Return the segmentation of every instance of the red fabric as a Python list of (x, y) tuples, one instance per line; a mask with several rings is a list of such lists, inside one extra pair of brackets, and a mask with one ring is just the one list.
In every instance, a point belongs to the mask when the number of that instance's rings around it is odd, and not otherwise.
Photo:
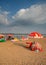
[(34, 44), (34, 47), (32, 47), (32, 50), (35, 50), (33, 51), (37, 50), (42, 51), (42, 47), (41, 46), (38, 42)]
[(30, 36), (34, 36), (32, 37), (36, 36), (36, 33), (38, 37), (42, 37), (43, 36), (39, 33), (37, 32), (33, 32), (28, 35)]
[(13, 36), (13, 34), (9, 34), (6, 36)]
[(27, 48), (31, 48), (32, 51), (39, 50), (39, 51), (43, 51), (42, 47), (41, 46), (38, 42), (35, 42), (33, 45), (33, 42), (26, 42), (26, 44), (30, 44), (25, 47)]
[(36, 50), (35, 47), (32, 47), (32, 51), (35, 51)]
[(27, 42), (25, 43), (30, 45), (28, 46), (27, 44), (26, 48), (28, 48), (32, 46), (32, 42)]
[(27, 44), (26, 48), (30, 48), (32, 51), (39, 50), (39, 51), (43, 51), (42, 47), (41, 46), (38, 42), (35, 42), (33, 45), (33, 42), (27, 42), (25, 43), (30, 45), (28, 46)]

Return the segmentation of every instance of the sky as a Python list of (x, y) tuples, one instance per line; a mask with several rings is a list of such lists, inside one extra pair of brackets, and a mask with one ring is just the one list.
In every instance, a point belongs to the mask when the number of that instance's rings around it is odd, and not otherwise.
[(39, 32), (43, 34), (46, 34), (46, 0), (0, 0), (0, 33), (26, 33), (35, 32), (33, 31)]

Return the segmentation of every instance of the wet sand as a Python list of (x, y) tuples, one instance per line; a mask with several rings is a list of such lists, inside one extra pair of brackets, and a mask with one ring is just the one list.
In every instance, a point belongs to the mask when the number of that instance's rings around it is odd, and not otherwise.
[(26, 41), (24, 41), (12, 43), (11, 41), (1, 42), (0, 43), (0, 65), (46, 65), (46, 38), (42, 39), (33, 39), (27, 40), (30, 41), (35, 41), (39, 42), (42, 46), (43, 50), (42, 52), (38, 52), (38, 53), (34, 51), (32, 51), (26, 48), (25, 46), (26, 46), (25, 42), (28, 42)]

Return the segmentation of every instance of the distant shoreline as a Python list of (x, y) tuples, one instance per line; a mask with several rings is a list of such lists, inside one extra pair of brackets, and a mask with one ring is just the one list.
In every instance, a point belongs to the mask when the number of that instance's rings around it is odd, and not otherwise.
[[(30, 34), (28, 33), (0, 33), (1, 34), (5, 35), (9, 34), (13, 34), (15, 36), (28, 36)], [(44, 37), (45, 39), (46, 35), (46, 34), (42, 34)]]
[[(3, 35), (8, 34), (20, 35), (28, 35), (30, 33), (0, 33), (1, 34), (5, 34)], [(42, 34), (42, 35), (46, 35), (46, 34)]]

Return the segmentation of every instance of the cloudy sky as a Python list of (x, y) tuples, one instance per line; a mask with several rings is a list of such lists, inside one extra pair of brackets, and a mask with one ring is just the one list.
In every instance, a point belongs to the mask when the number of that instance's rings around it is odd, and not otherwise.
[(42, 33), (45, 33), (46, 35), (46, 0), (0, 0), (0, 32), (4, 32), (17, 33), (29, 33), (35, 31)]

